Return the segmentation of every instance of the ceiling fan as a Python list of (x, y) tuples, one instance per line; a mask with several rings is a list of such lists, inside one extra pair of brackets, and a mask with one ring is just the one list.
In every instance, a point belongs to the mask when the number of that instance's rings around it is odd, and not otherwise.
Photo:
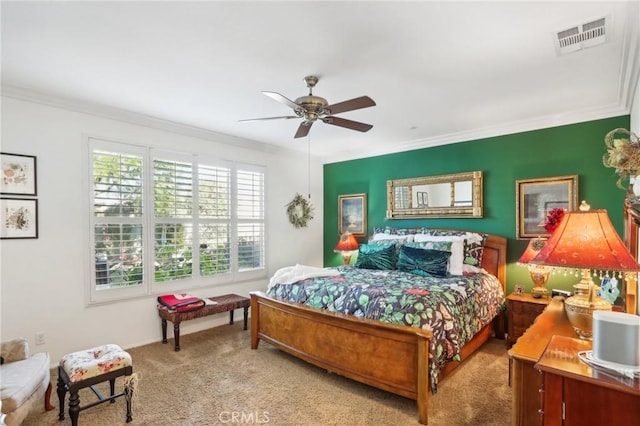
[(362, 132), (366, 132), (372, 128), (372, 125), (342, 118), (333, 116), (336, 114), (374, 106), (375, 102), (368, 96), (364, 96), (341, 102), (330, 105), (327, 100), (321, 97), (313, 95), (312, 91), (318, 81), (318, 77), (314, 76), (307, 76), (304, 79), (309, 90), (309, 95), (300, 97), (293, 101), (278, 93), (269, 91), (262, 91), (265, 95), (292, 108), (295, 115), (287, 116), (282, 116), (240, 120), (242, 122), (278, 119), (288, 119), (303, 118), (303, 122), (299, 126), (294, 138), (298, 138), (306, 136), (309, 132), (312, 125), (315, 121), (319, 120), (325, 123), (350, 129)]

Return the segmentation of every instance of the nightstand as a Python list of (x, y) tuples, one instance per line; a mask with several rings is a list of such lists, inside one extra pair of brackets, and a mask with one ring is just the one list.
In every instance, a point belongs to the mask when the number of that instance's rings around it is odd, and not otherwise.
[(533, 323), (536, 318), (545, 308), (552, 299), (547, 297), (535, 298), (529, 293), (519, 295), (512, 293), (507, 298), (507, 343), (510, 348), (517, 340)]

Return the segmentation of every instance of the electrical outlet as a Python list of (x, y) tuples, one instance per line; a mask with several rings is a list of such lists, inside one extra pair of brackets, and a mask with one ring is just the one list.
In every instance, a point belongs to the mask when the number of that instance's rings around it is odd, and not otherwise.
[(45, 336), (44, 332), (37, 332), (35, 336), (35, 344), (37, 345), (41, 345), (45, 344)]

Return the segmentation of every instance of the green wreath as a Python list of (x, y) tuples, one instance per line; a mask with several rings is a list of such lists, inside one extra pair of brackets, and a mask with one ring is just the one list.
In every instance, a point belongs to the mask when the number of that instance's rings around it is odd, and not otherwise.
[(306, 227), (308, 223), (313, 217), (313, 207), (308, 200), (299, 194), (296, 194), (292, 201), (287, 206), (287, 214), (290, 222), (297, 228)]

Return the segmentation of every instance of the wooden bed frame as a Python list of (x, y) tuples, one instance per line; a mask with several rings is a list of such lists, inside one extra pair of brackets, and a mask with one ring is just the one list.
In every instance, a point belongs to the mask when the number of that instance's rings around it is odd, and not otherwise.
[[(432, 334), (430, 330), (390, 324), (311, 308), (301, 304), (290, 303), (268, 296), (263, 292), (251, 292), (251, 348), (256, 350), (261, 339), (277, 348), (317, 366), (352, 379), (417, 401), (420, 424), (428, 424), (428, 405), (431, 392), (429, 380), (429, 345)], [(489, 234), (485, 244), (482, 265), (487, 271), (497, 276), (505, 290), (506, 272), (506, 238)], [(490, 323), (462, 348), (461, 358), (465, 359), (491, 337), (494, 331)], [(440, 378), (444, 378), (461, 363), (449, 362), (440, 372)]]

